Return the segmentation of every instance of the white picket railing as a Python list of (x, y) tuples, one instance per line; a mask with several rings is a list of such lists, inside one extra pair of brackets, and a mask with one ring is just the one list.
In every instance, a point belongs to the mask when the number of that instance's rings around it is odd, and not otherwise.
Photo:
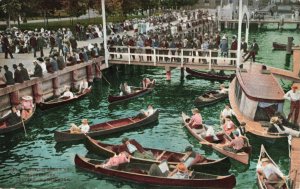
[(213, 65), (216, 66), (228, 66), (234, 68), (235, 66), (234, 64), (236, 60), (236, 55), (237, 51), (233, 51), (229, 50), (228, 53), (228, 57), (221, 56), (220, 50), (215, 49), (215, 50), (192, 49), (176, 48), (156, 48), (146, 47), (142, 48), (126, 46), (113, 46), (113, 48), (110, 48), (111, 52), (109, 52), (109, 60), (110, 62), (114, 60), (121, 61), (125, 61), (129, 64), (134, 64), (134, 62), (146, 62), (151, 63), (155, 66), (160, 63), (168, 63), (177, 64), (182, 67), (183, 67), (185, 63), (189, 63), (197, 65), (208, 65), (208, 69), (211, 70)]

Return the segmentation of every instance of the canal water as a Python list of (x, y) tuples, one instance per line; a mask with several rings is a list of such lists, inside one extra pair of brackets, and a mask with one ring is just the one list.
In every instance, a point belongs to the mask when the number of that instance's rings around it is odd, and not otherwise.
[[(183, 151), (187, 145), (193, 146), (196, 151), (210, 158), (218, 159), (222, 156), (211, 149), (200, 145), (188, 132), (183, 126), (180, 115), (182, 111), (191, 114), (194, 98), (206, 91), (219, 88), (220, 83), (203, 80), (186, 78), (180, 79), (180, 69), (172, 70), (172, 81), (166, 82), (164, 69), (149, 67), (128, 67), (121, 69), (113, 74), (106, 72), (105, 77), (111, 83), (109, 84), (104, 80), (93, 83), (94, 88), (91, 94), (80, 101), (48, 111), (37, 111), (33, 119), (26, 125), (27, 131), (27, 137), (21, 132), (8, 136), (0, 136), (0, 187), (33, 188), (103, 188), (107, 189), (120, 188), (153, 188), (153, 187), (121, 181), (119, 179), (95, 175), (75, 168), (73, 159), (76, 154), (93, 158), (99, 158), (88, 152), (82, 143), (56, 144), (53, 137), (53, 131), (67, 129), (71, 123), (79, 124), (81, 119), (86, 118), (93, 124), (135, 115), (142, 109), (146, 108), (147, 104), (152, 104), (160, 110), (159, 121), (143, 128), (102, 137), (95, 138), (108, 143), (119, 144), (123, 137), (133, 138), (140, 142), (143, 146), (166, 149), (176, 151)], [(288, 174), (289, 166), (288, 146), (287, 142), (270, 144), (256, 138), (249, 136), (253, 149), (250, 165), (245, 166), (233, 161), (230, 172), (236, 176), (237, 183), (236, 188), (241, 189), (257, 188), (255, 170), (261, 144), (264, 143), (269, 153), (283, 170), (284, 174)], [(286, 42), (288, 36), (293, 36), (298, 44), (300, 37), (296, 31), (288, 30), (281, 32), (276, 30), (267, 31), (250, 32), (250, 39), (256, 38), (260, 47), (260, 51), (257, 58), (258, 62), (290, 70), (291, 66), (285, 63), (285, 52), (271, 51), (272, 41)], [(157, 85), (153, 93), (140, 98), (112, 106), (107, 102), (107, 95), (118, 93), (118, 87), (121, 82), (127, 81), (130, 85), (137, 86), (144, 76), (156, 79)], [(213, 125), (218, 129), (220, 111), (228, 101), (224, 101), (201, 109), (202, 116), (206, 123)], [(229, 30), (227, 35), (231, 36), (234, 32)]]

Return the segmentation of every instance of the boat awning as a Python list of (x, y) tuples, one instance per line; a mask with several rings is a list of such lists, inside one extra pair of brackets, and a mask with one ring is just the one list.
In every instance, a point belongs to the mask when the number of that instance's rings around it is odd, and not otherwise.
[(284, 97), (284, 92), (280, 85), (272, 73), (264, 74), (266, 73), (254, 72), (238, 72), (237, 74), (237, 78), (240, 85), (242, 89), (248, 98), (256, 101), (263, 102), (283, 102), (284, 100), (283, 95)]

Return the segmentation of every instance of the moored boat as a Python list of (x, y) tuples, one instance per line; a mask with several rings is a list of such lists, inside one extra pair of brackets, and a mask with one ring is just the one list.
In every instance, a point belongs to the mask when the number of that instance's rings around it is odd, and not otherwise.
[[(131, 162), (140, 163), (158, 163), (163, 160), (167, 160), (170, 165), (175, 165), (181, 161), (181, 159), (186, 155), (183, 153), (176, 152), (164, 150), (151, 148), (144, 148), (144, 150), (149, 151), (154, 155), (156, 159), (147, 159), (139, 158), (132, 156), (131, 158)], [(218, 160), (215, 160), (206, 158), (200, 163), (194, 164), (196, 165), (191, 166), (191, 169), (200, 172), (223, 174), (227, 174), (229, 169), (230, 169), (230, 163), (229, 158), (225, 157)], [(101, 156), (112, 157), (117, 154), (118, 154), (118, 149), (119, 145), (115, 145), (103, 143), (93, 139), (91, 137), (87, 136), (86, 146), (89, 151)]]
[[(258, 186), (261, 189), (275, 188), (278, 189), (289, 189), (289, 187), (287, 183), (286, 179), (281, 177), (278, 181), (275, 182), (269, 181), (261, 175), (257, 173), (256, 176), (257, 176)], [(260, 168), (263, 160), (263, 161), (268, 160), (269, 163), (273, 164), (275, 168), (276, 168), (280, 171), (279, 167), (278, 166), (272, 159), (267, 152), (264, 146), (265, 145), (261, 145), (260, 155), (258, 159), (257, 168)], [(280, 177), (280, 175), (276, 174), (276, 175)], [(268, 186), (269, 184), (269, 188)]]
[(214, 104), (223, 100), (227, 98), (228, 97), (228, 93), (221, 93), (218, 91), (209, 91), (196, 98), (194, 102), (195, 106), (202, 107)]
[(111, 168), (95, 167), (97, 165), (102, 163), (102, 162), (82, 157), (76, 155), (74, 160), (76, 167), (80, 168), (84, 170), (98, 174), (105, 175), (111, 177), (115, 177), (119, 179), (151, 185), (162, 186), (169, 186), (191, 188), (195, 187), (200, 188), (233, 188), (236, 184), (236, 180), (234, 175), (221, 176), (198, 172), (193, 171), (191, 178), (187, 179), (178, 179), (165, 177), (153, 176), (147, 174), (150, 168), (151, 164), (133, 163), (127, 163), (119, 165), (116, 169)]
[(287, 44), (277, 43), (278, 42), (273, 42), (272, 47), (273, 45), (273, 50), (286, 50), (287, 46)]
[(196, 71), (189, 68), (186, 68), (186, 72), (195, 77), (204, 79), (213, 80), (224, 81), (228, 80), (232, 80), (235, 76), (235, 74), (227, 75), (222, 75), (215, 73), (216, 74), (203, 71)]
[(246, 132), (250, 133), (260, 138), (268, 140), (273, 142), (277, 139), (286, 139), (288, 135), (284, 134), (274, 134), (268, 132), (268, 127), (264, 126), (263, 122), (269, 122), (271, 117), (275, 115), (275, 112), (283, 112), (284, 97), (284, 92), (278, 82), (275, 78), (272, 73), (267, 70), (259, 70), (254, 66), (251, 71), (244, 70), (240, 70), (237, 72), (237, 76), (231, 83), (229, 89), (229, 98), (231, 106), (236, 115), (237, 119), (246, 123)]
[(224, 150), (223, 147), (225, 144), (230, 142), (228, 138), (224, 133), (215, 135), (218, 137), (218, 141), (216, 142), (214, 142), (212, 137), (210, 136), (206, 137), (202, 137), (199, 133), (198, 135), (195, 130), (190, 127), (186, 121), (187, 120), (191, 117), (188, 116), (184, 113), (182, 113), (182, 118), (185, 126), (192, 135), (202, 144), (211, 147), (220, 153), (233, 159), (244, 164), (249, 164), (250, 157), (252, 149), (251, 145), (249, 143), (248, 139), (245, 140), (245, 145), (242, 152), (235, 153), (230, 151)]
[(71, 103), (75, 101), (79, 100), (83, 98), (90, 93), (91, 93), (92, 89), (91, 85), (90, 87), (83, 92), (84, 93), (78, 94), (72, 98), (66, 98), (68, 99), (62, 98), (57, 98), (49, 100), (50, 101), (41, 102), (37, 104), (40, 109), (44, 110), (54, 108)]
[(14, 124), (15, 125), (5, 126), (1, 126), (1, 125), (6, 124), (7, 118), (8, 120), (8, 115), (1, 118), (0, 120), (0, 134), (6, 134), (11, 133), (15, 131), (20, 129), (24, 129), (25, 124), (29, 122), (32, 118), (34, 114), (36, 109), (36, 105), (34, 105), (34, 108), (33, 106), (32, 111), (30, 115), (25, 119), (24, 119), (18, 123)]
[(85, 139), (85, 135), (92, 136), (99, 136), (106, 135), (119, 132), (130, 129), (137, 128), (141, 127), (156, 121), (157, 119), (158, 121), (159, 111), (156, 109), (153, 114), (144, 117), (140, 116), (130, 117), (117, 120), (114, 120), (102, 123), (97, 124), (90, 126), (90, 128), (89, 132), (85, 134), (81, 133), (70, 133), (70, 130), (60, 131), (55, 131), (54, 136), (56, 142), (60, 142), (75, 141)]

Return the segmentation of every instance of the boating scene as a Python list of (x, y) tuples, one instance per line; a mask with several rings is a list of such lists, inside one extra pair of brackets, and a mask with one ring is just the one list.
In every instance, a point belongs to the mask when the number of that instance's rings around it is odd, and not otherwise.
[(183, 1), (173, 0), (99, 0), (79, 1), (63, 0), (41, 1), (1, 0), (0, 6), (0, 188), (61, 188), (150, 189), (154, 188), (257, 189), (300, 189), (300, 2), (296, 0), (187, 0)]

